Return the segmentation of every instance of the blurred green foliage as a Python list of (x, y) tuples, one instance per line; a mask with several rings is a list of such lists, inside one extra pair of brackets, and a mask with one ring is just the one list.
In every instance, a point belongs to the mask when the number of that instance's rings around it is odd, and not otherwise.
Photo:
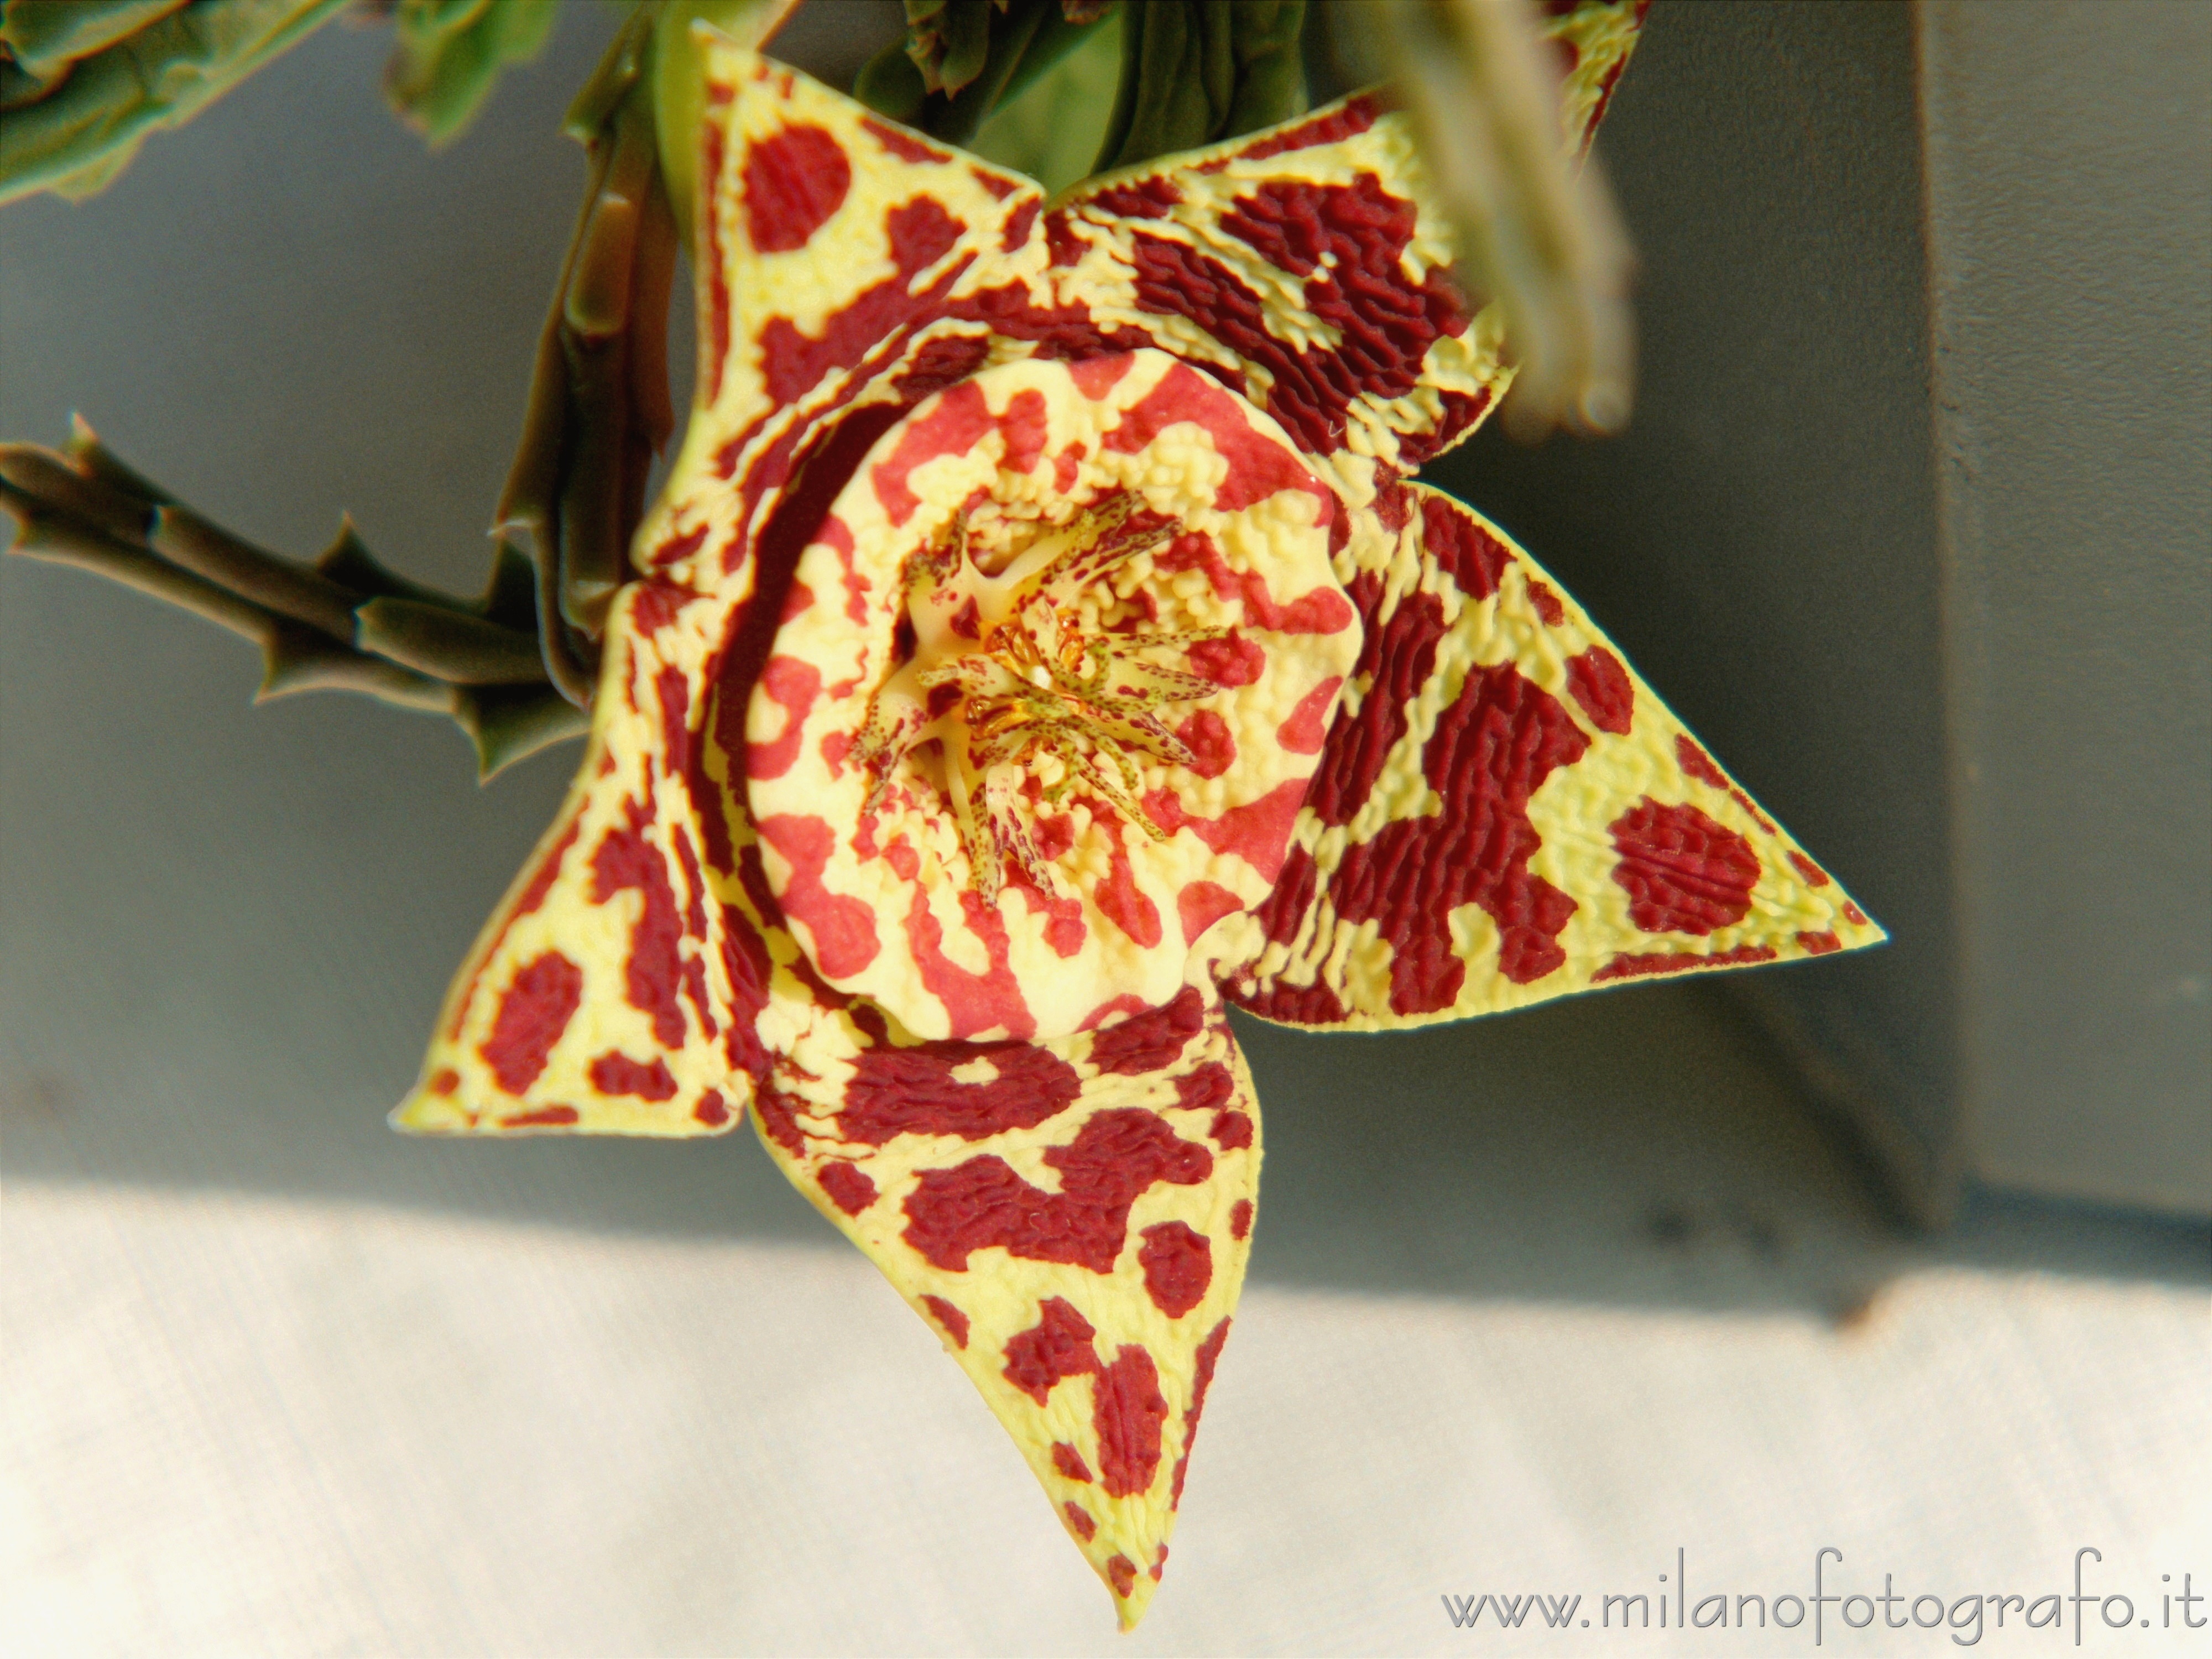
[(393, 13), (396, 46), (386, 72), (385, 94), (393, 111), (437, 149), (458, 137), (479, 110), (503, 70), (536, 57), (549, 36), (558, 9), (546, 0), (400, 0)]
[(73, 200), (95, 194), (123, 170), (150, 133), (182, 123), (354, 3), (359, 15), (391, 17), (397, 40), (386, 77), (386, 95), (394, 111), (435, 146), (452, 141), (476, 114), (503, 69), (537, 55), (560, 9), (550, 0), (0, 0), (0, 204), (44, 189)]
[(969, 148), (988, 161), (1034, 177), (1053, 195), (1089, 174), (1101, 147), (1121, 71), (1125, 16), (1118, 8), (1081, 39), (1064, 58), (1033, 79), (1022, 92), (1000, 103), (975, 134)]
[(150, 132), (181, 122), (337, 13), (347, 0), (7, 0), (0, 8), (0, 43), (8, 55), (0, 67), (0, 203), (45, 188), (74, 200), (94, 193), (119, 173)]

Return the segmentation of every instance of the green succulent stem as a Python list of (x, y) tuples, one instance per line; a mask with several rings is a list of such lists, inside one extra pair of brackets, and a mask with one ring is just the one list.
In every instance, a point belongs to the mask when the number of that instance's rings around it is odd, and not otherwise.
[(475, 744), (483, 778), (538, 749), (583, 731), (583, 715), (548, 684), (535, 631), (532, 575), (526, 558), (502, 544), (487, 593), (471, 602), (391, 573), (364, 546), (349, 520), (321, 556), (309, 564), (269, 552), (198, 514), (117, 458), (80, 419), (62, 452), (22, 444), (0, 444), (0, 503), (20, 524), (11, 552), (100, 575), (198, 616), (258, 645), (264, 662), (257, 701), (310, 690), (343, 690), (453, 719)]

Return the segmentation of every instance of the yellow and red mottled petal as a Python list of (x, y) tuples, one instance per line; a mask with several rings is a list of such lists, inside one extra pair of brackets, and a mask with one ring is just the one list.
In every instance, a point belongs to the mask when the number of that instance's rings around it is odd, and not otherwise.
[(1218, 970), (1238, 1005), (1283, 1024), (1370, 1029), (1413, 1025), (1511, 1008), (1625, 979), (1790, 959), (1878, 943), (1885, 936), (1804, 851), (1725, 775), (1580, 610), (1494, 526), (1437, 490), (1395, 486), (1380, 518), (1395, 534), (1346, 586), (1366, 624), (1365, 645), (1327, 740), (1279, 884), (1267, 903), (1220, 927)]
[(1113, 1594), (1125, 1628), (1142, 1615), (1163, 1565), (1194, 1434), (1247, 1264), (1261, 1154), (1257, 1102), (1222, 1008), (1207, 987), (1106, 1030), (1040, 1043), (907, 1042), (868, 1011), (820, 1023), (762, 1088), (757, 1115), (763, 1140), (792, 1182), (864, 1250), (932, 1327), (1015, 1439), (1060, 1519)]
[(1206, 369), (1272, 416), (1350, 503), (1370, 495), (1376, 468), (1407, 473), (1470, 430), (1506, 383), (1495, 326), (1476, 327), (1447, 272), (1451, 259), (1443, 215), (1422, 210), (1425, 191), (1409, 125), (1364, 94), (1264, 133), (1085, 181), (1048, 215), (1046, 232), (1060, 291), (1083, 295), (1100, 321), (1147, 331), (1164, 348)]
[(714, 651), (712, 603), (663, 583), (626, 586), (611, 613), (591, 741), (562, 811), (483, 933), (450, 991), (417, 1087), (393, 1115), (398, 1127), (428, 1133), (567, 1132), (678, 1136), (721, 1133), (736, 1122), (750, 1096), (768, 969), (762, 930), (739, 901), (728, 839), (701, 810), (707, 791), (705, 669)]
[[(1500, 354), (1503, 319), (1493, 307), (1475, 314), (1449, 277), (1452, 257), (1444, 216), (1432, 206), (1408, 121), (1368, 92), (1260, 133), (1083, 181), (1047, 216), (1046, 233), (1059, 291), (1082, 298), (1101, 325), (1145, 331), (1162, 347), (1205, 368), (1273, 416), (1354, 508), (1366, 504), (1388, 476), (1405, 476), (1470, 433), (1511, 380)], [(1565, 71), (1562, 114), (1568, 146), (1581, 154), (1634, 42), (1645, 0), (1588, 0), (1549, 7), (1544, 26)]]
[(1540, 31), (1557, 55), (1562, 72), (1560, 109), (1563, 142), (1570, 153), (1578, 157), (1587, 153), (1613, 92), (1635, 46), (1651, 0), (1546, 0)]
[(1141, 337), (1106, 338), (1082, 306), (1059, 304), (1047, 279), (1037, 185), (889, 123), (852, 100), (750, 52), (719, 43), (707, 52), (708, 118), (702, 123), (695, 234), (699, 352), (694, 413), (669, 487), (647, 518), (632, 554), (638, 569), (703, 590), (725, 578), (739, 577), (784, 492), (837, 427), (860, 410), (910, 404), (994, 362), (1032, 355), (1081, 356), (1149, 343)]

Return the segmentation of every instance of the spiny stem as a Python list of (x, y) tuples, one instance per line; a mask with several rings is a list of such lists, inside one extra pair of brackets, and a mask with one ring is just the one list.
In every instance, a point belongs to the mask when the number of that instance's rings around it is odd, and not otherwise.
[(265, 667), (257, 701), (308, 690), (351, 690), (395, 705), (451, 716), (476, 743), (483, 776), (584, 727), (583, 715), (548, 684), (537, 640), (529, 632), (531, 576), (525, 559), (502, 545), (484, 599), (470, 603), (398, 576), (376, 562), (349, 522), (313, 565), (279, 557), (202, 517), (123, 463), (79, 420), (64, 453), (20, 444), (0, 445), (0, 502), (21, 524), (13, 552), (100, 574), (213, 622), (259, 646)]

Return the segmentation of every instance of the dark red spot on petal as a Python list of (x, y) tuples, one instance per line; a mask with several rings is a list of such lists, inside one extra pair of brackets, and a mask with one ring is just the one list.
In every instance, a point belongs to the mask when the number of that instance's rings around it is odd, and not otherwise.
[(1777, 833), (1777, 827), (1759, 809), (1748, 795), (1741, 788), (1731, 787), (1729, 792), (1731, 798), (1750, 817), (1761, 830), (1771, 836)]
[(830, 891), (821, 880), (832, 848), (832, 833), (825, 822), (816, 817), (786, 814), (761, 819), (757, 827), (762, 839), (781, 854), (791, 869), (780, 900), (784, 915), (807, 926), (814, 941), (813, 957), (823, 973), (842, 979), (866, 969), (880, 950), (872, 908), (861, 901)]
[(1170, 1408), (1159, 1388), (1158, 1370), (1151, 1352), (1139, 1345), (1124, 1345), (1118, 1349), (1115, 1359), (1094, 1377), (1094, 1425), (1097, 1433), (1101, 1484), (1109, 1496), (1125, 1497), (1144, 1492), (1151, 1486), (1161, 1456), (1162, 1430)]
[(1185, 422), (1199, 424), (1226, 465), (1226, 475), (1216, 492), (1214, 505), (1224, 513), (1234, 513), (1284, 490), (1302, 490), (1315, 496), (1318, 504), (1317, 523), (1324, 523), (1334, 509), (1334, 496), (1317, 482), (1291, 451), (1255, 429), (1235, 398), (1188, 365), (1178, 363), (1140, 400), (1122, 412), (1120, 423), (1103, 439), (1103, 448), (1116, 453), (1134, 453), (1150, 446), (1167, 427)]
[(1052, 1457), (1055, 1469), (1065, 1478), (1079, 1483), (1090, 1483), (1093, 1479), (1092, 1474), (1076, 1448), (1066, 1442), (1056, 1442), (1052, 1448)]
[(1042, 1303), (1038, 1324), (1010, 1338), (1005, 1349), (1006, 1362), (1002, 1373), (1014, 1387), (1027, 1394), (1041, 1407), (1047, 1403), (1052, 1387), (1066, 1377), (1096, 1373), (1100, 1367), (1093, 1346), (1095, 1329), (1065, 1298), (1054, 1297)]
[(1139, 1076), (1163, 1070), (1180, 1056), (1192, 1037), (1204, 1027), (1204, 1007), (1197, 990), (1188, 988), (1162, 1007), (1140, 1013), (1099, 1032), (1093, 1038), (1089, 1060), (1100, 1072), (1121, 1075)]
[(684, 970), (679, 946), (682, 931), (666, 857), (643, 833), (651, 810), (632, 803), (628, 828), (610, 831), (592, 855), (592, 902), (604, 905), (620, 890), (639, 890), (643, 902), (624, 967), (626, 996), (632, 1006), (652, 1016), (656, 1039), (666, 1048), (678, 1048), (686, 1039), (686, 1027), (678, 994)]
[(580, 1115), (576, 1108), (567, 1105), (557, 1104), (527, 1111), (507, 1115), (498, 1119), (502, 1127), (510, 1128), (543, 1127), (553, 1127), (571, 1126), (579, 1121)]
[(1195, 532), (1182, 533), (1155, 556), (1155, 569), (1170, 574), (1188, 569), (1204, 570), (1216, 595), (1241, 605), (1247, 625), (1277, 633), (1321, 635), (1339, 633), (1358, 621), (1351, 605), (1332, 586), (1317, 586), (1285, 604), (1278, 603), (1262, 570), (1233, 571), (1212, 537)]
[(657, 1057), (642, 1064), (617, 1051), (611, 1051), (592, 1060), (588, 1073), (593, 1089), (607, 1096), (629, 1096), (656, 1102), (672, 1098), (678, 1087), (663, 1060)]
[(719, 208), (719, 185), (726, 156), (720, 124), (709, 120), (701, 124), (701, 162), (697, 205), (702, 221), (706, 254), (708, 295), (704, 399), (710, 405), (718, 397), (722, 374), (730, 355), (732, 334), (732, 302), (727, 281), (730, 250), (726, 246)]
[(964, 1039), (998, 1030), (1015, 1038), (1027, 1038), (1035, 1030), (1035, 1021), (1010, 963), (1011, 941), (1002, 913), (971, 888), (963, 888), (957, 898), (968, 932), (983, 944), (988, 967), (980, 975), (945, 954), (942, 949), (943, 928), (930, 904), (927, 890), (915, 886), (904, 924), (908, 950), (926, 989), (945, 1006), (951, 1036)]
[(1707, 955), (1680, 952), (1620, 953), (1592, 976), (1593, 983), (1626, 978), (1658, 975), (1711, 968), (1758, 964), (1776, 959), (1777, 953), (1771, 946), (1747, 945), (1727, 951)]
[(1282, 271), (1305, 277), (1302, 309), (1334, 330), (1339, 339), (1329, 348), (1293, 349), (1266, 327), (1269, 307), (1225, 264), (1186, 244), (1139, 233), (1131, 240), (1135, 296), (1140, 308), (1190, 318), (1270, 379), (1266, 407), (1308, 453), (1327, 454), (1341, 441), (1351, 403), (1364, 396), (1386, 404), (1403, 398), (1419, 385), (1426, 353), (1438, 336), (1463, 331), (1466, 313), (1458, 295), (1435, 271), (1416, 285), (1403, 269), (1417, 216), (1413, 201), (1389, 193), (1375, 173), (1364, 172), (1349, 185), (1318, 185), (1296, 179), (1267, 180), (1238, 199), (1218, 224)]
[(758, 1121), (770, 1139), (793, 1157), (804, 1155), (806, 1138), (795, 1121), (798, 1103), (769, 1084), (763, 1084), (756, 1093), (754, 1105)]
[(1530, 579), (1526, 586), (1531, 605), (1543, 623), (1549, 627), (1558, 627), (1565, 619), (1565, 609), (1557, 594), (1544, 582)]
[(1698, 781), (1718, 788), (1727, 788), (1727, 779), (1706, 752), (1687, 736), (1677, 734), (1675, 744), (1678, 763), (1685, 775)]
[(1379, 106), (1372, 98), (1360, 97), (1297, 125), (1285, 128), (1261, 138), (1237, 153), (1230, 159), (1246, 161), (1264, 159), (1297, 149), (1336, 143), (1369, 130), (1376, 119)]
[(1513, 560), (1510, 550), (1477, 520), (1447, 498), (1425, 495), (1421, 500), (1424, 551), (1470, 599), (1485, 599), (1496, 592), (1504, 570)]
[(759, 690), (786, 711), (784, 727), (773, 739), (748, 744), (746, 775), (751, 779), (771, 780), (782, 777), (797, 758), (804, 734), (805, 722), (820, 691), (823, 681), (817, 667), (803, 659), (781, 655), (770, 657), (763, 668), (758, 684)]
[(479, 1046), (479, 1054), (490, 1067), (500, 1089), (510, 1095), (521, 1095), (544, 1070), (550, 1052), (580, 1002), (584, 980), (582, 971), (564, 956), (549, 951), (520, 969), (502, 997), (491, 1034)]
[(457, 1071), (449, 1066), (441, 1068), (433, 1076), (428, 1085), (430, 1091), (443, 1096), (450, 1096), (455, 1092), (460, 1079)]
[(581, 827), (580, 817), (571, 823), (568, 828), (546, 853), (528, 884), (519, 897), (512, 915), (518, 918), (532, 913), (540, 908), (558, 876), (566, 852), (574, 842)]
[(1408, 729), (1409, 709), (1433, 672), (1437, 646), (1446, 629), (1442, 600), (1431, 594), (1416, 592), (1405, 596), (1386, 619), (1376, 615), (1383, 596), (1380, 578), (1364, 572), (1347, 589), (1365, 623), (1365, 632), (1353, 682), (1368, 687), (1356, 712), (1340, 712), (1327, 740), (1310, 792), (1310, 805), (1323, 824), (1347, 824), (1366, 802), (1391, 753)]
[(1078, 1030), (1086, 1031), (1096, 1030), (1107, 1024), (1109, 1020), (1148, 1012), (1152, 1006), (1133, 994), (1123, 993), (1106, 1000), (1087, 1014), (1079, 1024)]
[(921, 1298), (932, 1316), (951, 1339), (955, 1347), (964, 1350), (969, 1341), (970, 1322), (965, 1313), (945, 1299), (933, 1295), (926, 1295)]
[[(977, 1044), (929, 1042), (905, 1048), (882, 1044), (860, 1052), (838, 1117), (839, 1136), (847, 1140), (879, 1146), (902, 1133), (952, 1134), (971, 1141), (1013, 1128), (1031, 1128), (1057, 1115), (1074, 1101), (1081, 1086), (1073, 1068), (1048, 1049), (1024, 1043)], [(957, 1081), (952, 1071), (986, 1059), (998, 1070), (988, 1080)]]
[(1264, 648), (1240, 635), (1233, 634), (1227, 638), (1205, 641), (1189, 647), (1185, 654), (1190, 671), (1226, 689), (1255, 684), (1267, 665)]
[(1839, 951), (1843, 947), (1838, 936), (1832, 930), (1817, 932), (1802, 931), (1796, 934), (1797, 942), (1809, 955), (1820, 955)]
[(915, 351), (909, 365), (893, 383), (902, 400), (913, 404), (971, 377), (990, 356), (989, 337), (956, 333), (938, 336), (924, 342)]
[(922, 195), (890, 210), (885, 217), (897, 273), (856, 295), (848, 304), (826, 319), (820, 337), (804, 336), (787, 317), (770, 318), (759, 334), (763, 370), (769, 400), (778, 407), (786, 406), (815, 386), (832, 370), (852, 368), (903, 326), (943, 314), (940, 301), (965, 263), (943, 273), (919, 294), (912, 291), (914, 279), (953, 251), (965, 227), (933, 198)]
[(1212, 882), (1201, 880), (1186, 884), (1177, 894), (1178, 916), (1185, 943), (1194, 943), (1203, 933), (1223, 917), (1241, 912), (1246, 908), (1245, 902), (1232, 891)]
[(1242, 1150), (1249, 1148), (1254, 1139), (1253, 1121), (1246, 1113), (1225, 1109), (1217, 1114), (1209, 1129), (1210, 1137), (1224, 1150)]
[(708, 527), (703, 525), (690, 532), (672, 536), (661, 543), (650, 556), (650, 562), (657, 566), (665, 566), (689, 557), (698, 550), (708, 533)]
[(1128, 1211), (1136, 1198), (1158, 1182), (1194, 1186), (1212, 1174), (1212, 1157), (1204, 1146), (1181, 1139), (1156, 1113), (1134, 1107), (1099, 1111), (1085, 1123), (1073, 1143), (1048, 1150), (1042, 1160), (1060, 1174), (1060, 1192), (1048, 1193), (1030, 1184), (998, 1156), (981, 1156), (949, 1170), (923, 1171), (917, 1189), (904, 1200), (906, 1241), (934, 1266), (947, 1271), (965, 1271), (972, 1250), (1000, 1247), (1016, 1257), (1083, 1266), (1098, 1273), (1109, 1273), (1125, 1243)]
[(827, 130), (811, 125), (795, 125), (750, 145), (742, 173), (744, 199), (750, 240), (762, 253), (787, 252), (802, 247), (843, 203), (851, 182), (851, 166), (842, 148)]
[(1170, 1492), (1170, 1509), (1178, 1509), (1188, 1467), (1200, 1419), (1219, 1357), (1232, 1322), (1225, 1317), (1213, 1329), (1196, 1350), (1192, 1401), (1186, 1413), (1182, 1449), (1174, 1471)]
[(1000, 246), (1003, 252), (1018, 252), (1030, 241), (1042, 204), (1040, 198), (1031, 195), (1016, 204), (1007, 216), (1001, 232)]
[(1158, 908), (1136, 884), (1133, 866), (1125, 849), (1116, 842), (1109, 842), (1107, 879), (1094, 884), (1091, 896), (1097, 910), (1139, 947), (1149, 950), (1160, 943), (1164, 933)]
[(1299, 754), (1317, 754), (1322, 747), (1328, 718), (1343, 681), (1341, 676), (1326, 678), (1308, 693), (1278, 728), (1277, 741), (1285, 750)]
[(1254, 1206), (1249, 1199), (1241, 1199), (1232, 1206), (1230, 1226), (1232, 1238), (1240, 1242), (1247, 1238), (1250, 1232), (1254, 1212)]
[(1179, 1109), (1196, 1111), (1218, 1110), (1233, 1097), (1235, 1091), (1232, 1075), (1228, 1065), (1214, 1060), (1176, 1079)]
[(919, 165), (946, 163), (952, 159), (949, 154), (923, 141), (910, 132), (871, 116), (862, 118), (862, 127), (889, 152), (901, 161)]
[(1069, 362), (1068, 371), (1079, 391), (1086, 398), (1095, 402), (1104, 398), (1108, 392), (1124, 378), (1133, 364), (1134, 359), (1127, 354), (1117, 353)]
[(1154, 173), (1111, 185), (1084, 198), (1082, 207), (1126, 218), (1157, 219), (1167, 216), (1170, 209), (1183, 201), (1182, 192), (1172, 179), (1163, 173)]
[(1761, 869), (1757, 855), (1742, 836), (1687, 805), (1662, 805), (1646, 797), (1608, 827), (1619, 857), (1612, 878), (1632, 896), (1631, 921), (1643, 932), (1705, 934), (1739, 921), (1747, 914)]
[(1568, 688), (1572, 697), (1599, 730), (1617, 735), (1629, 733), (1633, 723), (1634, 697), (1632, 683), (1620, 659), (1603, 647), (1594, 645), (1566, 663)]
[(1063, 1504), (1063, 1510), (1072, 1531), (1082, 1542), (1088, 1543), (1095, 1537), (1097, 1528), (1096, 1521), (1079, 1505), (1071, 1499)]
[(1179, 798), (1164, 790), (1146, 794), (1144, 803), (1161, 828), (1171, 834), (1186, 827), (1216, 852), (1239, 857), (1270, 884), (1276, 881), (1284, 866), (1291, 835), (1309, 789), (1309, 780), (1288, 780), (1260, 798), (1228, 810), (1216, 819), (1188, 816), (1183, 810)]
[(1107, 1564), (1107, 1572), (1114, 1592), (1118, 1595), (1125, 1598), (1130, 1595), (1136, 1576), (1135, 1566), (1126, 1555), (1117, 1553)]
[[(1445, 805), (1441, 814), (1389, 823), (1370, 841), (1348, 847), (1326, 890), (1338, 917), (1349, 924), (1374, 920), (1392, 943), (1391, 1008), (1401, 1014), (1449, 1008), (1464, 984), (1466, 965), (1455, 952), (1448, 920), (1452, 910), (1471, 901), (1498, 924), (1500, 972), (1515, 983), (1528, 983), (1556, 970), (1566, 958), (1556, 939), (1577, 907), (1575, 901), (1528, 870), (1528, 859), (1542, 842), (1527, 816), (1529, 799), (1554, 769), (1580, 759), (1589, 741), (1559, 702), (1507, 662), (1468, 672), (1457, 701), (1443, 711), (1423, 752), (1423, 773)], [(1327, 1015), (1334, 997), (1319, 986), (1239, 996), (1239, 1000), (1273, 1018), (1304, 1020)], [(1287, 876), (1260, 912), (1272, 938), (1296, 938), (1312, 892)], [(1358, 804), (1322, 788), (1334, 775), (1327, 755), (1313, 799), (1317, 814), (1349, 816)], [(1352, 744), (1352, 782), (1369, 787), (1381, 767), (1370, 749)], [(1433, 636), (1425, 627), (1414, 638), (1425, 641), (1418, 687), (1433, 665)], [(1329, 745), (1338, 753), (1347, 724), (1340, 718)], [(1425, 609), (1417, 593), (1399, 611)], [(1386, 726), (1365, 740), (1373, 745), (1389, 733)], [(1364, 722), (1376, 691), (1352, 728)]]
[(1211, 1246), (1206, 1237), (1181, 1221), (1170, 1221), (1144, 1229), (1139, 1258), (1149, 1296), (1155, 1305), (1171, 1318), (1181, 1318), (1202, 1301), (1210, 1285), (1212, 1272)]
[(719, 1091), (708, 1090), (694, 1106), (692, 1114), (696, 1121), (708, 1127), (720, 1127), (729, 1122), (731, 1115), (724, 1097)]
[(830, 1161), (823, 1164), (817, 1173), (817, 1181), (826, 1195), (847, 1215), (857, 1215), (876, 1201), (878, 1191), (872, 1177), (854, 1164), (843, 1161)]
[(1234, 738), (1222, 716), (1211, 710), (1200, 709), (1189, 715), (1176, 730), (1176, 734), (1195, 757), (1190, 770), (1208, 780), (1222, 776), (1235, 762), (1237, 752)]

